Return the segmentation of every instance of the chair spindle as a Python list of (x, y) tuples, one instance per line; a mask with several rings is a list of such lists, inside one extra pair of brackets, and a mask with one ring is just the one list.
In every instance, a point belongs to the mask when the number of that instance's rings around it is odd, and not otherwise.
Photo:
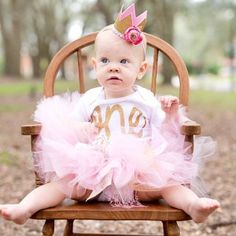
[(78, 65), (77, 63), (78, 67), (79, 85), (79, 91), (80, 93), (84, 93), (85, 91), (84, 75), (83, 62), (81, 50), (80, 48), (78, 51), (77, 49), (77, 59)]
[(152, 74), (151, 89), (151, 90), (155, 96), (156, 92), (157, 80), (158, 66), (158, 60), (159, 50), (157, 48), (153, 48), (154, 50), (153, 55), (153, 59)]

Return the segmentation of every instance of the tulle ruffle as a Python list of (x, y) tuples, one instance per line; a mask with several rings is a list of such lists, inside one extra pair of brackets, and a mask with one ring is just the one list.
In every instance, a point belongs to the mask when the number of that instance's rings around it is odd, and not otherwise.
[[(89, 199), (99, 196), (98, 199), (110, 201), (114, 204), (129, 205), (138, 205), (138, 201), (135, 197), (134, 190), (155, 191), (172, 185), (187, 184), (192, 184), (198, 176), (198, 172), (201, 158), (206, 158), (214, 153), (215, 143), (208, 137), (201, 137), (195, 140), (194, 152), (190, 156), (189, 151), (191, 144), (184, 143), (184, 136), (179, 133), (179, 123), (166, 124), (159, 128), (152, 127), (151, 137), (139, 138), (133, 135), (118, 133), (114, 133), (109, 140), (100, 142), (100, 137), (84, 137), (88, 134), (83, 133), (81, 134), (78, 123), (71, 115), (75, 105), (80, 97), (79, 93), (60, 95), (40, 101), (35, 112), (34, 117), (35, 121), (42, 123), (42, 129), (37, 144), (37, 150), (34, 161), (37, 172), (45, 182), (65, 179), (62, 190), (70, 197), (75, 186), (80, 186), (84, 189), (88, 189), (92, 190)], [(84, 140), (90, 140), (90, 142), (84, 142)]]

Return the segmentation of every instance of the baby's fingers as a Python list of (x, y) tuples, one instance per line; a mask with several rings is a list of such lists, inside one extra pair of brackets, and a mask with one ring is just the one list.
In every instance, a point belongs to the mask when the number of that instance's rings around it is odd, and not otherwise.
[(173, 96), (174, 97), (169, 97), (168, 102), (168, 107), (172, 107), (170, 106), (175, 105), (179, 103), (179, 99), (178, 98)]

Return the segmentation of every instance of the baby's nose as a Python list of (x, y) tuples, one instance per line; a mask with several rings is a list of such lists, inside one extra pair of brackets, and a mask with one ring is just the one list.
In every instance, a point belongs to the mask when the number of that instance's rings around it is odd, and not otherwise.
[(110, 72), (119, 72), (120, 70), (120, 68), (116, 65), (111, 65), (111, 67), (109, 69)]

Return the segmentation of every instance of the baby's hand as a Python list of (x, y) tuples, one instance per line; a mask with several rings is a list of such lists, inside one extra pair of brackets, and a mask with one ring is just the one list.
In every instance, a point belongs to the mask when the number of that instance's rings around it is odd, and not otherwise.
[(160, 97), (160, 101), (162, 110), (166, 113), (170, 115), (177, 113), (179, 106), (179, 99), (177, 97), (169, 95), (170, 96), (164, 96)]

